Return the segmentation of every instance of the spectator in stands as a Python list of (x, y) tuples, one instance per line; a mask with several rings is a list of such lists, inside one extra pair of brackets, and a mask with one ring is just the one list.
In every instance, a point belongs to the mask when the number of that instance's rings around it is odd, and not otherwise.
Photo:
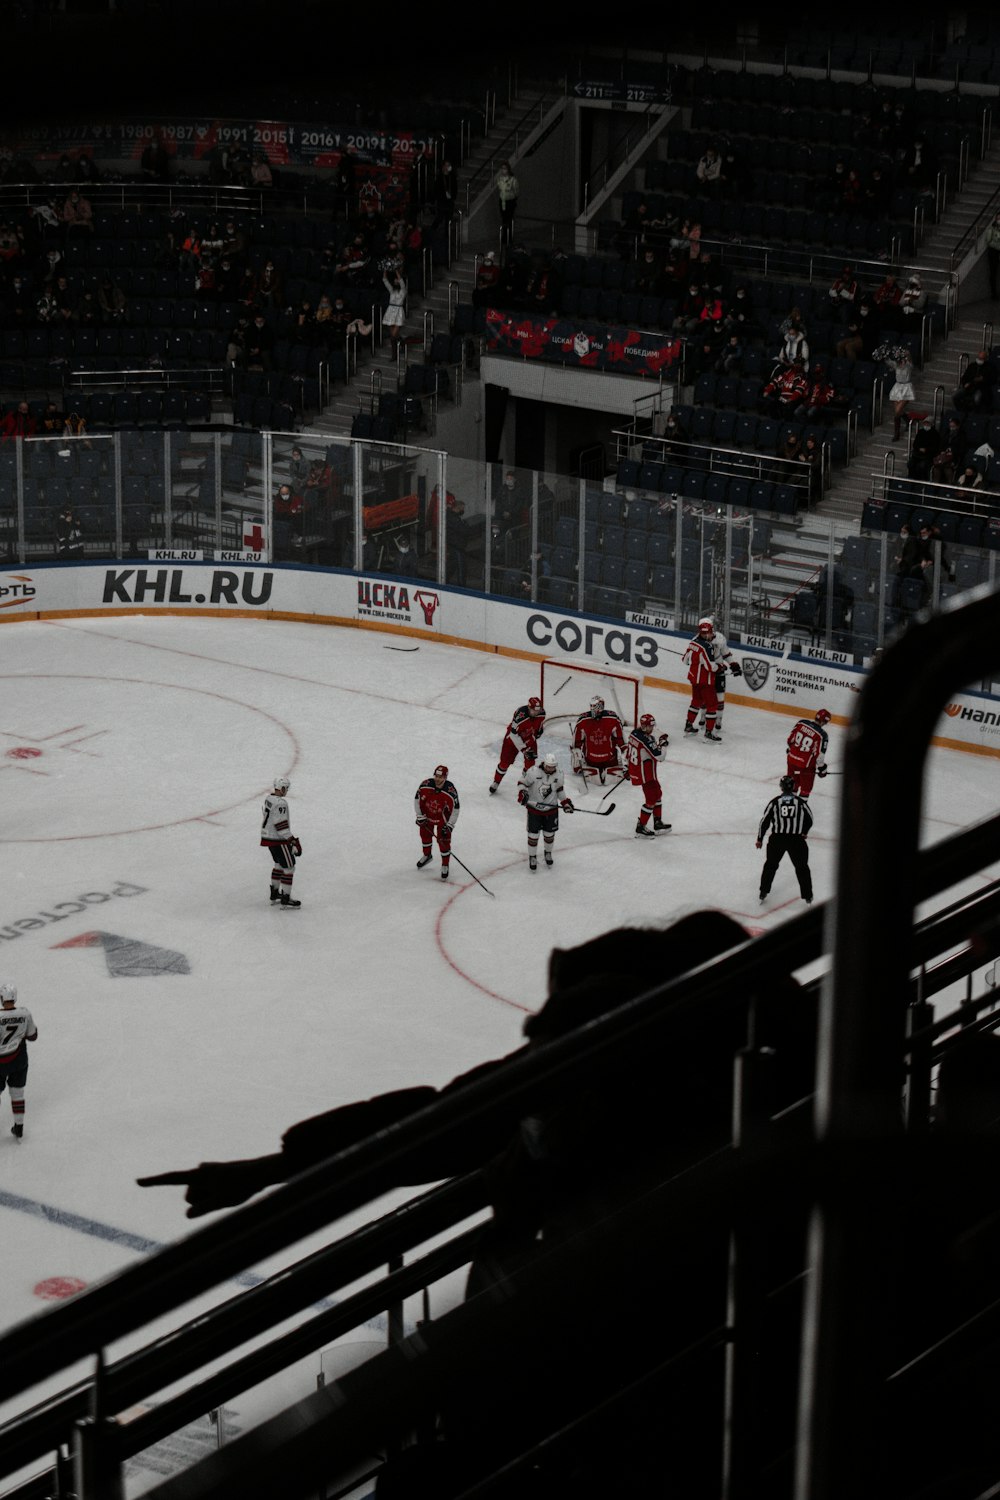
[(908, 463), (908, 477), (917, 480), (928, 480), (931, 476), (932, 466), (943, 446), (942, 436), (928, 415), (920, 424), (914, 436)]
[(256, 151), (250, 173), (250, 186), (262, 189), (270, 189), (273, 185), (273, 175), (265, 154), (261, 151)]
[(440, 169), (435, 178), (432, 191), (434, 214), (430, 227), (432, 235), (441, 226), (450, 226), (457, 204), (457, 180), (453, 164), (448, 160), (443, 160)]
[(62, 221), (67, 232), (78, 231), (93, 232), (93, 211), (91, 205), (87, 199), (83, 197), (77, 189), (73, 189), (65, 199), (62, 209)]
[(88, 285), (84, 287), (72, 310), (72, 319), (79, 327), (95, 327), (101, 324), (102, 320), (100, 305), (92, 287)]
[(953, 394), (952, 404), (960, 410), (987, 413), (992, 411), (993, 393), (996, 377), (996, 373), (986, 350), (980, 350), (974, 359), (968, 363), (962, 375), (959, 387)]
[(473, 305), (479, 307), (495, 306), (501, 274), (494, 251), (488, 251), (477, 268), (475, 285), (472, 295)]
[(659, 254), (652, 246), (646, 245), (643, 249), (635, 270), (635, 289), (640, 295), (653, 297), (662, 295), (662, 264)]
[(927, 302), (927, 295), (922, 286), (921, 278), (915, 273), (909, 277), (905, 287), (901, 291), (899, 306), (901, 321), (900, 326), (904, 329), (910, 319), (916, 320), (925, 310)]
[[(951, 576), (951, 566), (946, 556), (940, 528), (929, 523), (925, 523), (920, 527), (917, 542), (917, 570), (914, 575), (921, 577), (923, 584), (922, 603), (926, 604), (930, 600), (936, 564), (939, 560), (942, 576)], [(979, 483), (982, 484), (982, 476), (978, 475)], [(972, 482), (967, 488), (975, 488)]]
[(72, 504), (66, 503), (58, 513), (55, 524), (56, 538), (56, 557), (62, 560), (73, 560), (84, 557), (84, 541), (82, 523)]
[(810, 503), (814, 503), (822, 497), (822, 464), (823, 460), (821, 447), (814, 434), (808, 433), (796, 456), (798, 461), (807, 467), (809, 476), (808, 485), (808, 494)]
[(70, 438), (83, 439), (82, 446), (88, 449), (92, 448), (91, 442), (83, 437), (87, 430), (87, 421), (76, 409), (72, 409), (66, 416), (64, 427), (64, 436)]
[(18, 273), (11, 277), (9, 288), (4, 295), (4, 303), (6, 318), (9, 326), (22, 327), (34, 322), (36, 317), (36, 302), (27, 280)]
[(271, 367), (275, 339), (273, 332), (268, 325), (263, 311), (257, 310), (247, 330), (245, 353), (247, 368), (268, 371)]
[(965, 465), (965, 456), (969, 446), (967, 435), (958, 417), (949, 418), (944, 438), (944, 446), (940, 448), (931, 465), (931, 480), (936, 483), (951, 484), (956, 474), (961, 472)]
[(700, 328), (702, 312), (705, 306), (705, 296), (698, 280), (692, 279), (689, 283), (687, 292), (678, 305), (677, 314), (671, 326), (674, 332), (691, 334), (697, 332)]
[(126, 321), (127, 309), (127, 300), (121, 286), (115, 282), (110, 272), (105, 272), (98, 290), (98, 302), (101, 312), (102, 320), (107, 324), (117, 324)]
[(683, 455), (690, 441), (690, 434), (680, 421), (676, 413), (672, 409), (665, 419), (662, 436), (663, 440), (662, 448), (665, 457), (675, 457)]
[(813, 367), (809, 393), (803, 402), (796, 407), (795, 416), (809, 422), (823, 421), (828, 423), (844, 410), (844, 404), (838, 400), (835, 389), (828, 379), (823, 365), (817, 362)]
[(845, 263), (827, 291), (832, 306), (838, 310), (838, 317), (844, 311), (850, 312), (854, 310), (859, 296), (859, 285), (852, 264)]
[(861, 358), (871, 361), (874, 357), (874, 351), (881, 335), (878, 321), (872, 303), (863, 299), (859, 305), (858, 312), (858, 317), (862, 343)]
[(883, 281), (873, 294), (872, 301), (879, 330), (895, 329), (898, 325), (897, 309), (901, 299), (901, 293), (895, 273), (888, 272)]
[(276, 266), (273, 260), (269, 258), (253, 280), (252, 297), (255, 307), (282, 310), (285, 306), (284, 282), (280, 271)]
[(158, 131), (153, 139), (149, 141), (143, 150), (140, 160), (140, 169), (143, 176), (154, 181), (166, 181), (169, 175), (170, 157)]
[(796, 364), (800, 365), (804, 373), (808, 373), (810, 352), (805, 330), (800, 321), (793, 314), (787, 322), (787, 326), (783, 325), (783, 342), (777, 354), (778, 364), (783, 368), (789, 368)]
[(728, 377), (738, 377), (742, 375), (745, 352), (745, 348), (739, 332), (734, 331), (729, 334), (713, 367), (716, 374)]
[(722, 153), (722, 163), (719, 180), (721, 192), (726, 198), (744, 201), (750, 197), (752, 189), (752, 175), (744, 157), (731, 143), (727, 142)]
[(467, 572), (467, 558), (472, 536), (472, 528), (465, 518), (465, 502), (457, 499), (455, 504), (446, 508), (445, 523), (446, 551), (446, 579), (460, 587), (465, 587)]
[(860, 173), (857, 169), (850, 167), (847, 171), (842, 191), (842, 208), (844, 212), (853, 215), (861, 209), (864, 198), (864, 187)]
[(696, 167), (696, 175), (697, 183), (700, 189), (712, 196), (718, 195), (721, 186), (722, 166), (722, 161), (717, 148), (713, 145), (709, 145), (699, 160)]
[(528, 514), (529, 497), (517, 473), (512, 469), (507, 469), (504, 474), (501, 485), (494, 495), (492, 527), (494, 540), (507, 540), (515, 528), (523, 524)]
[(917, 192), (922, 194), (933, 193), (938, 172), (938, 164), (936, 154), (922, 134), (918, 134), (904, 154), (902, 164), (902, 177), (904, 182)]
[(920, 575), (920, 547), (917, 537), (912, 534), (909, 524), (904, 522), (899, 531), (899, 549), (894, 556), (897, 577), (903, 579)]
[(63, 436), (65, 424), (65, 415), (59, 408), (56, 402), (49, 400), (46, 405), (39, 423), (41, 432), (55, 436)]
[(776, 366), (769, 381), (762, 388), (759, 405), (764, 413), (773, 417), (786, 419), (792, 416), (800, 405), (808, 399), (810, 387), (800, 361), (787, 368)]
[(334, 273), (337, 279), (349, 285), (363, 285), (368, 279), (370, 268), (370, 257), (363, 235), (357, 232), (344, 247)]
[(752, 297), (746, 285), (738, 284), (726, 313), (725, 326), (729, 332), (737, 332), (745, 342), (761, 337), (762, 329), (756, 317)]
[(986, 235), (986, 252), (991, 300), (997, 300), (998, 294), (998, 273), (1000, 273), (1000, 211), (998, 211), (988, 229)]
[(971, 462), (967, 462), (954, 481), (959, 498), (967, 497), (969, 491), (973, 491), (984, 487), (984, 475), (981, 470), (974, 466)]
[(801, 461), (801, 452), (802, 446), (799, 436), (793, 431), (789, 431), (779, 441), (776, 451), (776, 456), (784, 461), (797, 463)]
[(11, 439), (33, 437), (37, 429), (37, 422), (30, 412), (29, 403), (25, 400), (21, 400), (6, 413), (0, 426), (0, 441), (6, 441)]
[(885, 219), (888, 214), (891, 197), (891, 186), (880, 165), (876, 163), (872, 166), (864, 183), (860, 208), (865, 218), (872, 221)]
[(501, 163), (495, 181), (498, 198), (500, 221), (500, 244), (509, 244), (512, 240), (514, 220), (518, 203), (519, 189), (518, 179), (512, 171), (509, 161), (505, 160)]

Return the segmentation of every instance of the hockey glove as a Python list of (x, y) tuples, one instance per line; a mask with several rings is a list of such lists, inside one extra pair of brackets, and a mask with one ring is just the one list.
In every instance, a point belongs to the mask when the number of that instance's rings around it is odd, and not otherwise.
[(416, 819), (416, 825), (425, 828), (431, 827), (429, 818), (421, 816)]
[(574, 805), (571, 799), (565, 798), (560, 802), (561, 809), (568, 814), (572, 814), (575, 810)]
[(817, 768), (817, 773), (818, 777), (823, 778), (828, 774), (828, 768), (824, 765)]
[(528, 799), (526, 791), (522, 789), (518, 792), (517, 797), (518, 803), (523, 806), (527, 804)]
[(661, 748), (666, 748), (669, 744), (669, 737), (667, 733), (664, 733), (659, 736), (657, 744)]
[(297, 837), (292, 837), (289, 842), (296, 856), (301, 858), (302, 852), (302, 847), (300, 839)]
[(728, 663), (729, 668), (733, 673), (735, 677), (741, 677), (743, 674), (743, 669), (739, 662), (734, 659)]

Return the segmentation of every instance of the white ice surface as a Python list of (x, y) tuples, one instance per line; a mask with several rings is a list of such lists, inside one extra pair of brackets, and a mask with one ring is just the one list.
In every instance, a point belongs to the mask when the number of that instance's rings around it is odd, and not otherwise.
[[(177, 1166), (271, 1152), (290, 1123), (343, 1102), (412, 1083), (441, 1084), (469, 1066), (517, 1047), (524, 1015), (544, 1000), (548, 954), (624, 922), (664, 924), (685, 911), (714, 904), (758, 931), (803, 908), (786, 860), (764, 911), (755, 901), (762, 858), (753, 845), (758, 819), (783, 770), (788, 718), (730, 705), (721, 745), (681, 735), (685, 702), (677, 693), (645, 691), (643, 705), (673, 737), (662, 779), (671, 834), (644, 843), (633, 838), (640, 794), (622, 786), (610, 818), (563, 817), (553, 869), (530, 874), (513, 770), (496, 798), (486, 794), (511, 710), (537, 689), (538, 667), (471, 650), (426, 644), (406, 652), (380, 634), (291, 623), (138, 618), (5, 625), (2, 631), (0, 977), (14, 981), (40, 1028), (31, 1056), (24, 1143), (11, 1139), (9, 1103), (0, 1099), (0, 1234), (4, 1267), (3, 1326), (41, 1310), (40, 1283), (68, 1276), (90, 1284), (186, 1232), (181, 1189), (139, 1190), (135, 1177)], [(997, 761), (938, 749), (930, 758), (922, 837), (927, 843), (997, 810)], [(453, 848), (495, 896), (489, 897), (456, 866), (445, 885), (437, 861), (421, 872), (411, 801), (417, 783), (443, 759), (463, 801)], [(274, 773), (289, 773), (292, 826), (305, 846), (294, 884), (303, 908), (285, 913), (267, 903), (269, 861), (259, 845), (259, 805)], [(112, 977), (103, 946), (59, 946), (96, 930), (186, 955), (191, 972)], [(816, 783), (811, 859), (818, 900), (833, 893), (839, 778)], [(122, 881), (144, 889), (50, 919), (83, 893), (111, 892)], [(834, 727), (829, 762), (837, 770), (842, 730)], [(39, 915), (40, 924), (8, 937), (12, 923)], [(600, 788), (580, 801), (598, 808)]]

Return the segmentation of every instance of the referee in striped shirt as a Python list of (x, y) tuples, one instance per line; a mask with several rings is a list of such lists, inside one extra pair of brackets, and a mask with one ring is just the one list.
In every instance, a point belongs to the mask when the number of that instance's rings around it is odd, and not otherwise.
[(794, 793), (795, 781), (793, 776), (785, 775), (780, 780), (781, 794), (769, 802), (760, 821), (756, 842), (757, 849), (761, 849), (765, 836), (769, 833), (765, 863), (761, 878), (759, 898), (763, 903), (769, 894), (775, 874), (783, 856), (787, 853), (795, 869), (802, 898), (809, 905), (813, 900), (813, 891), (806, 839), (814, 821), (806, 799)]

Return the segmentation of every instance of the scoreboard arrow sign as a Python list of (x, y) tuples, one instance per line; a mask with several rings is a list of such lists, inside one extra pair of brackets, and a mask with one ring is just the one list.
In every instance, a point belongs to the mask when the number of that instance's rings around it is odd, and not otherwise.
[(113, 977), (147, 977), (170, 973), (190, 974), (190, 966), (186, 956), (178, 952), (107, 932), (91, 931), (54, 945), (53, 948), (103, 947), (109, 974)]

